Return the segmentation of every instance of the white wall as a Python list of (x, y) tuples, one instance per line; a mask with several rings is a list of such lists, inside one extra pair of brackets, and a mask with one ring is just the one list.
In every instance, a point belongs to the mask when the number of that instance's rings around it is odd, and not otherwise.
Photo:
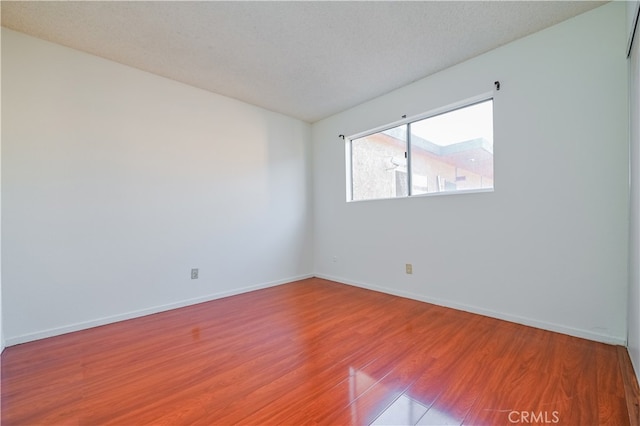
[[(621, 344), (626, 342), (626, 316), (628, 241), (628, 123), (625, 4), (612, 3), (485, 54), (379, 98), (312, 125), (315, 201), (315, 266), (320, 276), (597, 340)], [(399, 120), (403, 114), (415, 115), (493, 90), (493, 81), (500, 80), (503, 88), (495, 94), (495, 192), (349, 203), (345, 202), (345, 148), (338, 134), (350, 135)], [(405, 275), (404, 263), (413, 263), (413, 275)]]
[(627, 44), (627, 51), (629, 51), (632, 43), (633, 31), (635, 27), (637, 16), (637, 12), (640, 7), (640, 0), (625, 0), (627, 12), (626, 14)]
[[(303, 122), (2, 28), (2, 195), (2, 276), (6, 341), (12, 344), (308, 276), (312, 273), (309, 154), (310, 126)], [(200, 279), (190, 280), (190, 268), (199, 267)]]
[[(640, 382), (640, 35), (636, 32), (629, 60), (630, 92), (630, 137), (631, 145), (630, 153), (631, 159), (630, 163), (631, 167), (630, 218), (630, 234), (629, 290), (628, 303), (628, 351), (634, 367), (636, 375)], [(628, 8), (628, 16), (637, 13), (637, 8)]]
[[(2, 268), (1, 241), (2, 237), (1, 224), (1, 210), (2, 212), (1, 201), (2, 198), (0, 190), (0, 353), (4, 350), (5, 346), (4, 334), (3, 330), (2, 297)], [(1, 178), (2, 174), (1, 169), (1, 165), (2, 139), (0, 133), (0, 189), (2, 180)], [(2, 102), (0, 102), (0, 129), (2, 128), (1, 111), (1, 106)], [(0, 83), (1, 81), (1, 75), (2, 77), (1, 68), (2, 68), (0, 65)], [(1, 92), (1, 83), (0, 86), (0, 100), (2, 97)], [(0, 47), (2, 38), (0, 33)]]

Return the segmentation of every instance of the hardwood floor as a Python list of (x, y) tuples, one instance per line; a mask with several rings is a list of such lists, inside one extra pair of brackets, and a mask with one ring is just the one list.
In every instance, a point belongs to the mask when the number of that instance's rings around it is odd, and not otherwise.
[(505, 424), (624, 425), (630, 422), (620, 361), (616, 347), (318, 279), (310, 279), (198, 305), (7, 348), (2, 356), (2, 425), (69, 424), (92, 425), (291, 424), (447, 424), (494, 425)]

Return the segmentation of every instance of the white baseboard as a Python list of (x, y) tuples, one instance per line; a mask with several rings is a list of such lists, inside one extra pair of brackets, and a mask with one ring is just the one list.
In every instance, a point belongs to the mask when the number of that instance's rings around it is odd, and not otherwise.
[(438, 299), (390, 288), (373, 285), (324, 274), (315, 274), (316, 277), (358, 287), (407, 298), (450, 308), (494, 318), (541, 329), (595, 341), (615, 345), (626, 346), (626, 341), (625, 339), (581, 329), (577, 329), (561, 325), (505, 313), (498, 312), (474, 306), (457, 303), (448, 300)]
[(83, 322), (13, 337), (5, 338), (6, 347), (81, 330), (153, 314), (196, 304), (257, 290), (284, 284), (298, 280), (316, 277), (398, 296), (490, 317), (560, 333), (609, 344), (626, 346), (626, 340), (611, 336), (561, 325), (494, 311), (441, 299), (432, 298), (412, 293), (350, 280), (345, 278), (322, 274), (306, 274), (279, 280), (255, 285), (181, 301)]
[(184, 307), (253, 291), (284, 284), (308, 278), (312, 278), (314, 274), (305, 274), (280, 280), (263, 283), (227, 291), (216, 293), (172, 303), (129, 312), (78, 323), (71, 324), (66, 326), (53, 328), (33, 333), (10, 337), (5, 339), (5, 343), (7, 347), (19, 344), (51, 337), (126, 320)]

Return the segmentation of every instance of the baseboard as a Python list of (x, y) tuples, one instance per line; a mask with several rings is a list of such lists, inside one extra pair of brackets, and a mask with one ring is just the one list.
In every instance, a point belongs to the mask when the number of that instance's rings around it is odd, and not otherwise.
[(6, 347), (77, 331), (144, 316), (192, 305), (231, 296), (313, 277), (321, 278), (345, 284), (368, 289), (424, 302), (482, 315), (507, 321), (604, 343), (625, 346), (626, 340), (584, 330), (576, 329), (556, 324), (498, 312), (474, 306), (461, 304), (447, 300), (439, 299), (351, 280), (339, 277), (323, 274), (307, 274), (280, 280), (263, 283), (177, 302), (97, 319), (13, 337), (5, 338)]
[(33, 333), (6, 338), (5, 343), (7, 347), (68, 333), (109, 324), (171, 310), (236, 295), (292, 282), (313, 277), (312, 273), (275, 281), (268, 282), (227, 291), (216, 293), (172, 303), (129, 312), (73, 324), (66, 326), (53, 328)]
[(429, 297), (399, 290), (378, 286), (334, 276), (323, 274), (315, 274), (316, 277), (385, 293), (420, 301), (472, 313), (533, 327), (546, 330), (599, 342), (616, 345), (626, 346), (626, 340), (624, 339), (580, 329), (577, 329), (561, 325), (494, 311), (475, 306), (462, 304), (447, 300)]

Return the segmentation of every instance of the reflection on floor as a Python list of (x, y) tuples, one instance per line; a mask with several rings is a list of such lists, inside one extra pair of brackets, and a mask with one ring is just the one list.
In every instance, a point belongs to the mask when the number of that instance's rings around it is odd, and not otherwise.
[[(425, 405), (405, 393), (400, 394), (392, 389), (377, 389), (377, 391), (385, 394), (389, 397), (394, 396), (398, 397), (382, 410), (371, 424), (376, 426), (395, 425), (458, 425), (459, 421), (436, 408), (434, 404)], [(353, 404), (354, 401), (365, 393), (371, 390), (378, 381), (363, 372), (350, 367), (349, 377), (350, 379), (350, 393), (352, 412), (352, 424), (363, 424), (362, 420), (367, 416), (357, 411), (358, 404)]]
[(432, 424), (482, 425), (541, 424), (624, 426), (630, 424), (623, 373), (635, 380), (626, 349), (319, 279), (311, 279), (6, 348), (1, 357), (1, 425), (197, 425), (354, 425), (387, 424), (400, 425)]

